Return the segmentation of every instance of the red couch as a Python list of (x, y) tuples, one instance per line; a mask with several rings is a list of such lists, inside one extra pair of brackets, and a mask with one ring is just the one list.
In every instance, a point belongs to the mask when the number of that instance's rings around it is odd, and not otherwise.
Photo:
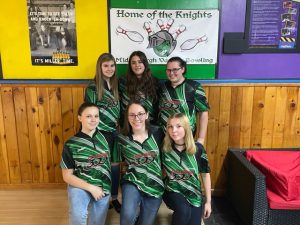
[(228, 195), (241, 220), (246, 225), (300, 225), (300, 149), (230, 149), (228, 153), (227, 167), (228, 175)]

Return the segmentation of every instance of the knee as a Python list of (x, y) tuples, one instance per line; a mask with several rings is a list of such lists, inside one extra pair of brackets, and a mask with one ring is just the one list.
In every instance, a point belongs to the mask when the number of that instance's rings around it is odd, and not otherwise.
[(87, 210), (83, 211), (85, 210), (77, 210), (73, 208), (74, 209), (70, 209), (70, 217), (71, 223), (69, 224), (86, 224), (87, 218)]

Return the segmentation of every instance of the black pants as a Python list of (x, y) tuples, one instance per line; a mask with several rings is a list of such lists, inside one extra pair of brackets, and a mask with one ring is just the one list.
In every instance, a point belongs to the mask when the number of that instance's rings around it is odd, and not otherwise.
[(202, 206), (198, 207), (196, 207), (190, 204), (183, 195), (175, 192), (171, 192), (165, 191), (164, 195), (163, 196), (163, 200), (168, 207), (172, 210), (174, 211), (172, 217), (172, 221), (171, 225), (201, 225), (202, 211)]

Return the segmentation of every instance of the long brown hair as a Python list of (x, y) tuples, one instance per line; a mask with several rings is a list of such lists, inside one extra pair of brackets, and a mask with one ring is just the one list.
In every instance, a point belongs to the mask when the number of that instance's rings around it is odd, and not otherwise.
[[(127, 88), (127, 92), (129, 96), (130, 99), (133, 99), (138, 92), (142, 92), (145, 96), (145, 98), (151, 97), (155, 101), (157, 100), (155, 82), (155, 78), (153, 77), (149, 67), (149, 64), (146, 56), (143, 52), (139, 51), (133, 51), (130, 56), (128, 63), (128, 67), (126, 75), (127, 83), (126, 81)], [(142, 62), (145, 68), (141, 79), (138, 79), (136, 75), (134, 73), (131, 66), (131, 61), (134, 56), (137, 56)]]
[[(96, 87), (97, 95), (99, 101), (102, 100), (104, 93), (104, 81), (105, 81), (103, 77), (104, 75), (102, 71), (102, 65), (104, 62), (113, 61), (116, 67), (116, 62), (114, 57), (109, 53), (104, 53), (100, 55), (97, 61), (96, 68), (96, 74), (94, 79)], [(118, 79), (115, 71), (114, 75), (110, 78), (110, 84), (113, 94), (115, 100), (118, 100), (119, 98), (118, 87)]]
[[(186, 149), (186, 152), (191, 155), (195, 154), (196, 150), (196, 147), (192, 132), (188, 118), (184, 113), (175, 113), (169, 117), (167, 123), (167, 127), (171, 119), (175, 119), (173, 118), (179, 119), (180, 123), (180, 125), (184, 128), (185, 134), (184, 141)], [(172, 149), (172, 145), (173, 141), (169, 134), (168, 129), (168, 127), (167, 129), (163, 144), (163, 147), (162, 147), (165, 152), (170, 152)]]

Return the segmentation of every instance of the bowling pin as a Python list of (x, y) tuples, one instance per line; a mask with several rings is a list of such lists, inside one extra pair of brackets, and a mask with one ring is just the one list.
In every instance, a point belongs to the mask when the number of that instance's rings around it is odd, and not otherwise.
[(157, 23), (161, 30), (165, 30), (165, 27), (163, 22), (160, 18), (159, 20), (158, 18)]
[(144, 28), (147, 32), (149, 37), (152, 33), (152, 30), (150, 26), (150, 23), (149, 22), (145, 22), (144, 24)]
[(186, 30), (186, 27), (183, 25), (182, 25), (173, 33), (172, 34), (172, 35), (175, 41), (178, 37), (178, 36)]
[(187, 40), (180, 46), (181, 50), (190, 50), (194, 48), (198, 43), (206, 41), (204, 42), (207, 42), (207, 37), (208, 36), (204, 35), (199, 38), (193, 39), (189, 39)]
[(138, 42), (143, 42), (144, 38), (141, 34), (136, 31), (129, 31), (124, 29), (119, 26), (118, 28), (117, 26), (116, 32), (119, 33), (126, 35), (131, 41)]
[(169, 19), (166, 26), (165, 30), (169, 31), (170, 28), (174, 22), (174, 19)]

